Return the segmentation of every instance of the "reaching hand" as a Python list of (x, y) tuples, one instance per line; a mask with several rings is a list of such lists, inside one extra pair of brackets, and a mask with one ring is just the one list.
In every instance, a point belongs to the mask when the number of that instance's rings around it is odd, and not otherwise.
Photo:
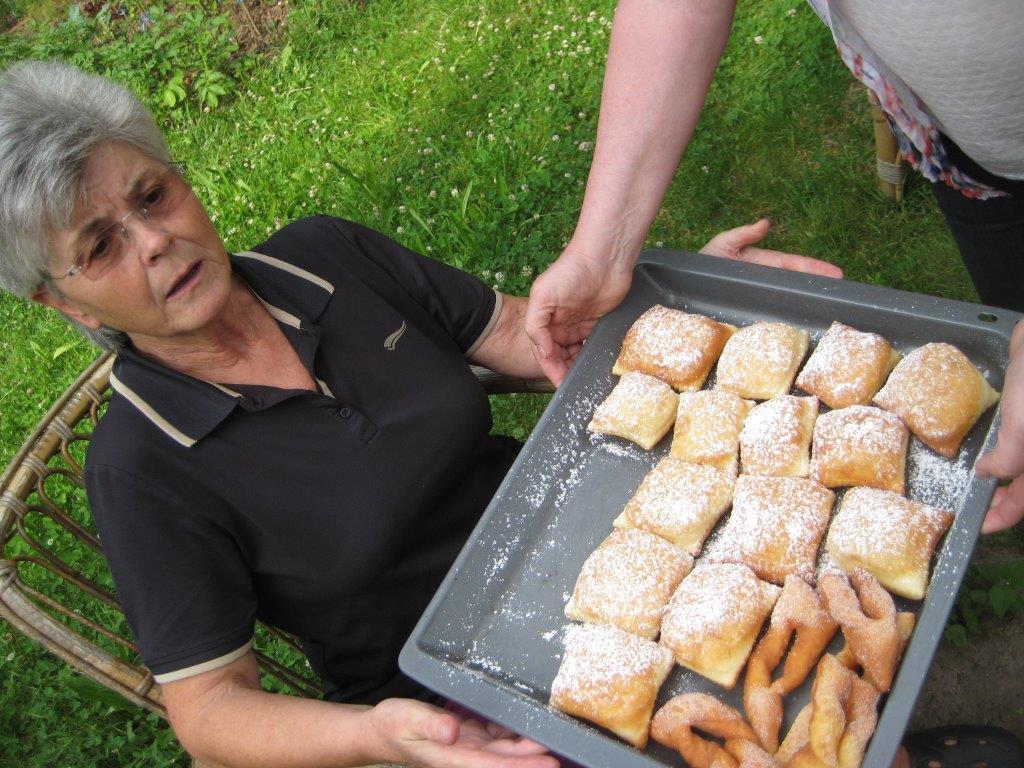
[(976, 464), (976, 470), (979, 474), (1011, 481), (1009, 486), (997, 490), (982, 527), (983, 533), (991, 533), (1009, 528), (1024, 518), (1024, 320), (1016, 325), (1011, 339), (1010, 361), (1004, 382), (1001, 406), (1002, 419), (995, 448), (983, 456)]
[(387, 699), (367, 712), (376, 737), (373, 741), (382, 746), (373, 751), (372, 759), (431, 768), (558, 768), (560, 763), (541, 746), (529, 740), (512, 735), (509, 731), (494, 724), (484, 725), (419, 701), (404, 699)]
[(588, 259), (577, 252), (568, 250), (534, 281), (530, 292), (525, 321), (525, 329), (533, 345), (534, 354), (544, 374), (557, 386), (562, 382), (597, 320), (620, 303), (628, 291), (632, 277), (632, 273), (614, 270), (607, 265)]
[(718, 234), (701, 249), (701, 253), (736, 260), (834, 278), (842, 278), (843, 273), (840, 268), (828, 262), (804, 256), (755, 247), (755, 244), (766, 236), (771, 226), (769, 219), (761, 219), (755, 223), (738, 227)]

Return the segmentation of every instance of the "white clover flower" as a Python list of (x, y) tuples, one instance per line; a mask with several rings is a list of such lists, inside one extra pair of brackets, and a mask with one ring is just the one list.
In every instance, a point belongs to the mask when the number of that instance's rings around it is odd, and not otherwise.
[(520, 187), (521, 191), (525, 192), (529, 190), (529, 186), (526, 184), (522, 184)]
[(11, 662), (15, 660), (15, 654), (16, 653), (12, 652), (7, 655), (6, 660), (7, 662)]
[(399, 225), (396, 229), (396, 233), (400, 235), (404, 233), (404, 227), (400, 226)]
[(407, 209), (408, 208), (404, 205), (400, 205), (399, 207), (398, 205), (398, 211), (401, 213), (405, 213)]
[(757, 44), (763, 44), (764, 42), (764, 38), (762, 35), (758, 35), (753, 38), (754, 43)]
[(495, 141), (496, 137), (495, 134), (491, 133), (487, 135), (488, 140), (491, 141)]
[(551, 137), (551, 141), (556, 142), (560, 141), (560, 136), (557, 134), (553, 134)]
[(709, 166), (705, 165), (701, 167), (701, 169), (704, 174), (708, 174), (709, 172)]
[(592, 143), (588, 141), (581, 141), (578, 146), (580, 151), (588, 151), (592, 148)]
[(549, 91), (553, 91), (557, 88), (556, 87), (554, 83), (550, 83), (549, 85), (548, 83), (548, 89)]
[(532, 277), (533, 273), (533, 269), (529, 265), (522, 267), (521, 272), (520, 272), (522, 276), (527, 278)]
[(491, 278), (491, 274), (492, 274), (490, 270), (484, 269), (481, 274), (482, 278), (487, 279)]
[(786, 12), (786, 16), (791, 18), (796, 16), (797, 14), (797, 9), (795, 8), (791, 8)]
[(308, 196), (313, 199), (316, 195), (318, 190), (316, 186), (311, 186), (308, 191)]
[(431, 190), (429, 191), (428, 196), (430, 199), (434, 199), (438, 196), (436, 190)]
[(505, 280), (505, 274), (499, 270), (494, 273), (494, 278), (499, 284)]
[(453, 197), (458, 197), (459, 193), (459, 192), (458, 188), (453, 188), (449, 191)]
[(656, 247), (660, 248), (664, 246), (664, 242), (662, 241), (656, 241), (655, 244)]

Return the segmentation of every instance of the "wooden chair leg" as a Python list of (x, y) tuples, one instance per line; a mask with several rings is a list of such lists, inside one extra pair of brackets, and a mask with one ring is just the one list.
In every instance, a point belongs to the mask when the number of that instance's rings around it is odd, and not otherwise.
[(889, 200), (898, 203), (902, 201), (906, 174), (906, 170), (901, 160), (897, 141), (881, 109), (873, 103), (870, 106), (871, 119), (874, 125), (874, 135), (876, 151), (876, 170), (879, 180), (880, 189)]

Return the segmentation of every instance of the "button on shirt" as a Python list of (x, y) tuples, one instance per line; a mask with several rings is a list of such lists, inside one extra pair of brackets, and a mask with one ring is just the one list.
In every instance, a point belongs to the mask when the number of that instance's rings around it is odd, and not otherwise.
[(93, 437), (86, 466), (87, 491), (121, 601), (145, 663), (163, 683), (224, 666), (249, 651), (257, 618), (299, 636), (331, 699), (371, 703), (390, 696), (424, 695), (424, 691), (397, 670), (397, 654), (514, 459), (519, 443), (490, 435), (489, 400), (464, 359), (489, 332), (500, 311), (500, 297), (476, 278), (416, 254), (370, 230), (342, 220), (323, 217), (296, 222), (251, 251), (232, 256), (233, 270), (266, 305), (318, 385), (318, 392), (204, 382), (161, 366), (129, 349), (119, 354), (111, 377), (115, 394)]

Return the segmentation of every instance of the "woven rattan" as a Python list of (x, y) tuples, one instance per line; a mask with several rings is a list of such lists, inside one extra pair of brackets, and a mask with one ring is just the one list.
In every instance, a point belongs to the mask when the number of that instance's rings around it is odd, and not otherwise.
[[(109, 381), (113, 358), (104, 353), (78, 378), (48, 411), (0, 478), (0, 617), (93, 680), (141, 707), (166, 717), (159, 686), (141, 663), (114, 592), (85, 498), (82, 468), (88, 441), (110, 398)], [(322, 691), (306, 665), (296, 638), (263, 624), (257, 630), (256, 654), (266, 688), (308, 697), (318, 697)], [(473, 368), (490, 393), (551, 391), (547, 382), (507, 379), (485, 369)]]

